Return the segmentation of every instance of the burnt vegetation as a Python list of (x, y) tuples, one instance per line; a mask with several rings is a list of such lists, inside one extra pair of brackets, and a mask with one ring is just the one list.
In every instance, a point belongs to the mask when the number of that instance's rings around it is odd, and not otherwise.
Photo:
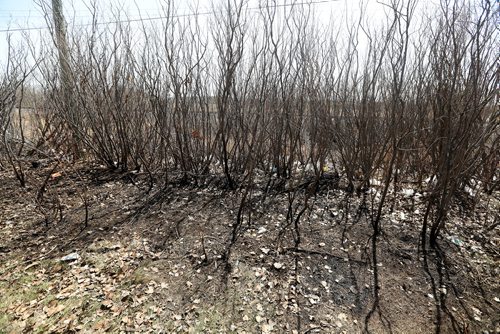
[[(61, 241), (60, 246), (72, 242), (105, 213), (88, 191), (113, 179), (132, 184), (138, 195), (120, 225), (168, 208), (177, 192), (196, 194), (202, 190), (214, 191), (198, 209), (210, 208), (221, 198), (232, 198), (236, 204), (227, 214), (231, 226), (220, 238), (220, 259), (211, 258), (205, 248), (209, 237), (202, 238), (202, 259), (195, 268), (205, 268), (220, 260), (221, 282), (229, 284), (237, 256), (233, 248), (248, 241), (243, 235), (267, 214), (259, 207), (280, 201), (281, 222), (265, 227), (275, 235), (266, 247), (291, 257), (296, 276), (300, 276), (300, 262), (326, 258), (355, 283), (358, 275), (370, 275), (369, 295), (356, 282), (352, 301), (362, 316), (362, 331), (392, 331), (379, 270), (380, 254), (395, 251), (400, 258), (418, 261), (432, 287), (435, 331), (465, 332), (494, 325), (474, 324), (473, 315), (458, 319), (446, 301), (461, 294), (453, 285), (454, 270), (449, 258), (458, 251), (442, 233), (456, 228), (456, 212), (473, 216), (476, 209), (500, 198), (500, 112), (498, 106), (498, 5), (494, 1), (442, 0), (423, 10), (415, 0), (392, 0), (383, 4), (385, 17), (374, 25), (362, 4), (356, 14), (346, 13), (343, 21), (324, 26), (315, 20), (314, 5), (295, 0), (285, 6), (271, 0), (254, 7), (245, 1), (227, 0), (213, 6), (211, 13), (180, 15), (172, 2), (166, 0), (160, 20), (130, 21), (122, 11), (115, 11), (112, 24), (96, 5), (88, 5), (93, 18), (89, 24), (60, 26), (50, 4), (41, 2), (50, 30), (40, 32), (40, 43), (26, 38), (19, 46), (11, 42), (0, 80), (0, 169), (16, 180), (23, 195), (32, 197), (44, 231), (72, 220), (80, 229), (75, 239)], [(329, 230), (342, 244), (363, 225), (361, 255), (337, 262), (338, 254), (308, 248), (310, 235), (316, 227), (309, 222), (320, 202), (323, 218), (331, 223)], [(415, 248), (409, 250), (391, 249), (391, 216), (404, 206), (411, 212), (414, 235), (405, 237)], [(186, 217), (188, 213), (174, 218), (158, 247), (168, 249), (170, 241), (186, 233)], [(493, 210), (481, 222), (484, 239), (498, 234), (499, 214)], [(64, 178), (81, 204), (67, 210), (58, 180)], [(307, 318), (298, 311), (295, 326), (306, 333)], [(493, 315), (499, 306), (490, 304)], [(212, 216), (206, 224), (217, 224)], [(300, 286), (300, 278), (289, 284)], [(332, 210), (334, 202), (342, 211)], [(498, 250), (491, 250), (498, 261)]]

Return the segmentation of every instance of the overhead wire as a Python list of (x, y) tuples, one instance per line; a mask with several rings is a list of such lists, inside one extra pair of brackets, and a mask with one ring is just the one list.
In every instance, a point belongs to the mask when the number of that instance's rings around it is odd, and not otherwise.
[[(96, 25), (107, 25), (125, 23), (132, 23), (137, 22), (152, 21), (170, 18), (178, 18), (196, 16), (214, 15), (219, 12), (215, 11), (206, 11), (204, 12), (197, 12), (191, 13), (179, 14), (168, 16), (160, 15), (160, 16), (141, 18), (135, 18), (111, 21), (100, 22), (94, 23), (89, 23), (75, 24), (74, 26), (78, 27), (82, 27)], [(276, 8), (297, 6), (306, 5), (312, 5), (336, 2), (340, 0), (318, 0), (316, 1), (307, 1), (284, 4), (279, 4), (272, 6), (261, 6), (249, 8), (246, 10), (258, 10), (270, 8)], [(0, 29), (0, 33), (13, 32), (19, 32), (40, 30), (44, 30), (50, 28), (47, 26), (39, 27), (27, 27)], [(32, 17), (26, 17), (27, 19)]]

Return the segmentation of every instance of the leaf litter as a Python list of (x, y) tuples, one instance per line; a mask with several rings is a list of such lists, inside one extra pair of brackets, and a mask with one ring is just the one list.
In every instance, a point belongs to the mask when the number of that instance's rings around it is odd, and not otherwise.
[[(286, 198), (278, 194), (255, 208), (256, 217), (242, 232), (229, 260), (231, 264), (227, 282), (223, 283), (226, 254), (225, 241), (230, 233), (238, 201), (215, 189), (196, 190), (176, 188), (166, 200), (167, 205), (156, 206), (130, 224), (119, 224), (130, 215), (139, 193), (127, 183), (111, 180), (92, 189), (92, 196), (96, 201), (94, 216), (105, 215), (95, 219), (81, 233), (78, 212), (69, 212), (65, 224), (44, 229), (26, 195), (19, 194), (13, 185), (0, 199), (6, 209), (0, 213), (0, 249), (9, 250), (1, 253), (0, 294), (7, 297), (0, 305), (0, 331), (15, 332), (38, 331), (58, 333), (77, 332), (85, 333), (104, 332), (241, 333), (347, 333), (360, 332), (372, 298), (372, 270), (366, 260), (364, 245), (370, 236), (369, 224), (361, 220), (341, 225), (347, 215), (341, 201), (320, 194), (310, 214), (302, 222), (303, 239), (301, 252), (286, 250), (294, 232), (286, 227), (281, 238), (277, 233), (286, 223)], [(499, 244), (498, 228), (488, 232), (480, 222), (488, 217), (480, 210), (473, 216), (452, 210), (450, 227), (445, 236), (453, 270), (444, 285), (437, 289), (443, 295), (447, 295), (449, 306), (461, 323), (473, 328), (495, 331), (494, 316), (499, 311), (498, 254), (494, 250)], [(414, 223), (424, 209), (410, 206), (414, 193), (406, 189), (399, 198), (395, 211), (386, 217), (388, 238), (392, 247), (382, 244), (383, 262), (379, 264), (386, 313), (395, 329), (424, 333), (433, 328), (434, 295), (428, 278), (421, 268), (415, 242), (419, 232)], [(478, 277), (488, 302), (476, 299)], [(67, 196), (66, 200), (71, 207), (78, 207), (76, 197)], [(64, 173), (56, 177), (61, 180), (68, 176)], [(68, 237), (76, 240), (68, 244)]]

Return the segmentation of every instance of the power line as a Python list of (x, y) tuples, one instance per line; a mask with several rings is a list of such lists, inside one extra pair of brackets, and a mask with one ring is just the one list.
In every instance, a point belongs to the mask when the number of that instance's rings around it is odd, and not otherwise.
[[(100, 22), (96, 23), (96, 25), (105, 25), (137, 22), (152, 21), (170, 18), (178, 18), (196, 16), (201, 16), (210, 15), (218, 13), (214, 11), (209, 11), (205, 12), (193, 13), (180, 14), (169, 16), (161, 16), (142, 18), (134, 19), (118, 20), (114, 21)], [(273, 6), (260, 6), (246, 9), (249, 10), (257, 10), (270, 8), (289, 7), (305, 5), (313, 5), (322, 4), (340, 1), (341, 0), (319, 0), (317, 1), (305, 2), (301, 2), (286, 4), (280, 4)], [(43, 27), (34, 27), (22, 28), (4, 29), (0, 30), (0, 33), (11, 32), (27, 31), (44, 30), (49, 28), (45, 26)], [(76, 24), (75, 27), (82, 27), (94, 25), (91, 23), (86, 23), (84, 24)]]

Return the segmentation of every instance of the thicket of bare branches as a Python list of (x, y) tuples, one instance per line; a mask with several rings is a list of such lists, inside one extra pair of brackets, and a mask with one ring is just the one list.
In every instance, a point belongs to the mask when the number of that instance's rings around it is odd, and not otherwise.
[(24, 130), (25, 125), (23, 120), (21, 108), (24, 94), (25, 83), (30, 71), (26, 63), (26, 52), (15, 50), (12, 46), (10, 34), (7, 38), (8, 51), (7, 60), (2, 69), (2, 75), (0, 78), (0, 133), (1, 137), (0, 150), (0, 168), (5, 168), (10, 167), (23, 188), (26, 182), (23, 164), (20, 160), (26, 141)]
[[(93, 16), (90, 25), (68, 27), (65, 38), (68, 42), (66, 88), (61, 86), (60, 55), (52, 28), (54, 45), (43, 44), (43, 55), (32, 69), (27, 69), (21, 55), (11, 52), (0, 89), (2, 144), (2, 167), (10, 165), (23, 186), (23, 135), (13, 138), (15, 106), (20, 104), (26, 75), (33, 69), (41, 94), (37, 107), (40, 116), (38, 138), (31, 145), (39, 151), (63, 152), (73, 159), (96, 160), (110, 168), (148, 174), (150, 187), (167, 184), (176, 176), (186, 182), (201, 182), (209, 175), (221, 175), (228, 189), (245, 189), (256, 182), (256, 175), (264, 175), (270, 184), (285, 184), (290, 188), (308, 181), (307, 191), (313, 193), (326, 173), (339, 176), (348, 191), (365, 192), (375, 185), (380, 186), (371, 220), (376, 234), (380, 231), (381, 215), (387, 208), (389, 194), (407, 184), (426, 194), (427, 208), (422, 226), (422, 240), (435, 245), (453, 199), (464, 194), (498, 190), (499, 134), (499, 113), (497, 103), (498, 70), (496, 60), (498, 32), (495, 28), (495, 16), (498, 12), (489, 1), (442, 1), (426, 15), (416, 11), (418, 2), (394, 0), (385, 5), (386, 17), (382, 25), (374, 27), (365, 17), (363, 7), (359, 16), (338, 26), (322, 27), (315, 20), (314, 6), (300, 2), (284, 7), (270, 1), (258, 8), (251, 8), (244, 1), (228, 0), (213, 8), (213, 15), (179, 16), (172, 2), (166, 1), (162, 21), (129, 22), (125, 13), (116, 10), (113, 24), (98, 24), (105, 19), (95, 5), (89, 7)], [(44, 6), (50, 24), (50, 6)]]

